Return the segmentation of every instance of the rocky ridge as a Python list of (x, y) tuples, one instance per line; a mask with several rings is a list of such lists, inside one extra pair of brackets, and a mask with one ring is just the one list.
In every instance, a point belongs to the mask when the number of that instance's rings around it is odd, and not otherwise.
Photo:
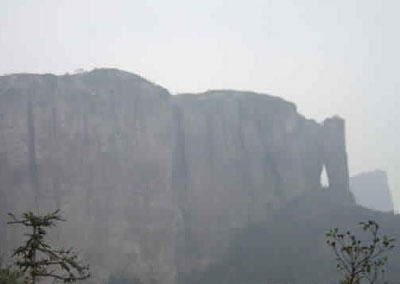
[[(0, 77), (0, 213), (2, 217), (7, 211), (62, 209), (68, 221), (54, 237), (60, 240), (72, 240), (72, 244), (83, 249), (93, 268), (95, 282), (107, 278), (110, 272), (133, 274), (144, 283), (176, 284), (182, 275), (203, 269), (220, 259), (233, 232), (249, 224), (259, 222), (268, 217), (269, 212), (306, 193), (322, 189), (320, 180), (322, 169), (326, 168), (329, 180), (329, 189), (343, 202), (354, 202), (350, 193), (343, 120), (337, 117), (328, 119), (321, 124), (305, 118), (298, 113), (294, 104), (269, 95), (229, 90), (209, 91), (203, 94), (185, 94), (172, 96), (167, 90), (131, 73), (113, 69), (98, 69), (90, 72), (65, 76), (21, 74)], [(6, 229), (5, 218), (0, 218), (0, 249), (5, 252), (15, 245), (18, 239), (15, 232)]]

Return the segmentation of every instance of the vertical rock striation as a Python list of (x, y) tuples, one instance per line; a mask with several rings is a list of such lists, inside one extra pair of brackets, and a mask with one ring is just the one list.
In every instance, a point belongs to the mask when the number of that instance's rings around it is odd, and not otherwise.
[(203, 94), (184, 94), (173, 97), (177, 144), (174, 156), (176, 163), (173, 169), (180, 173), (174, 175), (173, 187), (181, 197), (177, 204), (182, 214), (181, 235), (186, 236), (178, 242), (179, 271), (190, 273), (197, 269), (201, 270), (206, 266), (220, 258), (234, 231), (250, 223), (255, 223), (266, 219), (271, 211), (282, 206), (288, 201), (310, 191), (322, 190), (320, 179), (323, 166), (327, 169), (330, 185), (329, 189), (344, 200), (351, 200), (348, 187), (347, 158), (344, 135), (344, 121), (339, 118), (328, 119), (321, 125), (298, 114), (295, 105), (276, 97), (248, 92), (222, 90), (207, 92)]
[[(87, 257), (93, 268), (96, 283), (110, 271), (133, 274), (149, 283), (152, 278), (161, 283), (175, 283), (175, 201), (171, 186), (171, 174), (172, 152), (170, 95), (166, 90), (130, 73), (113, 70), (98, 70), (93, 72), (70, 76), (34, 75), (17, 75), (2, 77), (0, 81), (0, 148), (0, 179), (2, 206), (1, 215), (8, 211), (19, 212), (23, 210), (51, 210), (61, 207), (69, 222), (63, 224), (63, 240), (68, 239), (87, 252)], [(14, 247), (12, 231), (2, 236), (2, 242)]]
[[(321, 190), (320, 178), (323, 166), (327, 169), (331, 191), (351, 202), (344, 134), (344, 121), (338, 118), (327, 119), (322, 125), (297, 113), (295, 105), (276, 97), (254, 93), (222, 90), (196, 94), (170, 95), (168, 91), (133, 74), (111, 69), (100, 69), (88, 73), (60, 76), (23, 74), (0, 77), (0, 213), (61, 208), (69, 220), (55, 236), (61, 241), (67, 239), (85, 251), (94, 270), (96, 284), (107, 277), (110, 271), (129, 274), (141, 279), (143, 283), (184, 283), (185, 275), (205, 268), (223, 255), (233, 233), (247, 224), (263, 221), (273, 209), (283, 207), (287, 202), (308, 192)], [(6, 250), (15, 245), (17, 239), (15, 233), (5, 229), (4, 218), (0, 218), (0, 250)]]

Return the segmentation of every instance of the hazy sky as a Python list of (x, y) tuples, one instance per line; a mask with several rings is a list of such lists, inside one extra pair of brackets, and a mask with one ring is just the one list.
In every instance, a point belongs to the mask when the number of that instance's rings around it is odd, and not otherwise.
[(296, 103), (300, 112), (319, 121), (328, 116), (338, 114), (347, 120), (347, 137), (351, 174), (378, 168), (388, 171), (391, 186), (398, 208), (400, 208), (400, 114), (400, 84), (399, 77), (400, 55), (400, 0), (229, 0), (225, 1), (211, 0), (155, 0), (151, 1), (117, 0), (0, 0), (0, 74), (26, 72), (46, 72), (59, 73), (72, 72), (78, 68), (91, 69), (95, 67), (115, 67), (137, 73), (167, 88), (172, 92), (197, 92), (218, 88), (252, 90), (280, 96)]

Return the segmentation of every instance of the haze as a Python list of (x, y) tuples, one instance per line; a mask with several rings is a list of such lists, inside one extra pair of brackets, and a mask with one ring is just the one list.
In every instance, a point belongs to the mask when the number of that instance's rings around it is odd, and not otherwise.
[(350, 169), (352, 174), (377, 168), (387, 170), (397, 209), (400, 205), (400, 156), (398, 151), (400, 123), (398, 109), (400, 105), (398, 71), (400, 63), (398, 31), (400, 24), (398, 13), (400, 6), (398, 1), (349, 0), (343, 1), (286, 0), (266, 1), (217, 1), (213, 0), (193, 1), (159, 1), (42, 0), (38, 1), (4, 0), (0, 2), (0, 74), (28, 72), (61, 74), (81, 68), (88, 70), (98, 67), (115, 67), (139, 74), (175, 92), (199, 92), (208, 89), (230, 89), (251, 90), (272, 94), (296, 103), (300, 112), (311, 118), (320, 120), (331, 115), (338, 114), (346, 119)]

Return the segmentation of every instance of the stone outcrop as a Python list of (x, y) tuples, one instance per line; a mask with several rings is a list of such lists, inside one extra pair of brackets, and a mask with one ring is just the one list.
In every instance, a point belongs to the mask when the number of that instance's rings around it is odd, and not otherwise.
[[(279, 98), (255, 93), (224, 90), (195, 94), (170, 95), (168, 91), (133, 74), (111, 69), (101, 69), (86, 73), (62, 76), (21, 74), (0, 77), (0, 214), (8, 211), (62, 209), (69, 221), (54, 237), (71, 240), (74, 245), (83, 248), (94, 270), (95, 282), (105, 278), (110, 271), (134, 275), (146, 283), (177, 283), (188, 273), (207, 267), (222, 255), (233, 232), (247, 224), (263, 221), (271, 210), (282, 207), (288, 201), (310, 191), (321, 190), (320, 177), (324, 166), (328, 173), (330, 189), (351, 202), (349, 187), (343, 120), (339, 118), (328, 119), (322, 124), (305, 118), (297, 112), (295, 105)], [(15, 245), (18, 239), (15, 231), (6, 230), (5, 219), (0, 217), (0, 250), (6, 250)]]
[(278, 208), (288, 201), (310, 191), (321, 190), (320, 178), (323, 166), (326, 167), (330, 184), (329, 189), (335, 192), (343, 201), (352, 202), (349, 186), (344, 121), (337, 117), (325, 120), (322, 125), (307, 119), (297, 113), (295, 105), (276, 97), (246, 92), (221, 90), (207, 92), (203, 94), (186, 94), (173, 97), (176, 132), (176, 146), (173, 186), (180, 197), (178, 204), (182, 217), (181, 236), (190, 236), (179, 241), (178, 259), (183, 263), (179, 270), (191, 273), (195, 269), (202, 269), (209, 264), (205, 259), (211, 261), (219, 259), (233, 233), (247, 224), (259, 222), (265, 219), (272, 210)]
[[(43, 210), (61, 208), (69, 222), (62, 224), (62, 240), (72, 240), (72, 244), (84, 250), (93, 270), (93, 281), (98, 284), (108, 271), (128, 272), (137, 275), (149, 284), (152, 277), (163, 283), (175, 283), (175, 225), (176, 207), (171, 185), (172, 142), (170, 95), (166, 90), (129, 73), (112, 70), (99, 70), (74, 76), (30, 75), (16, 75), (0, 78), (0, 111), (2, 118), (0, 122), (1, 216), (9, 211), (16, 212), (23, 210)], [(15, 246), (15, 230), (9, 230), (1, 240), (2, 245)], [(0, 227), (5, 228), (4, 220)]]
[(350, 187), (351, 191), (354, 195), (356, 203), (362, 206), (372, 209), (385, 212), (394, 212), (394, 207), (393, 202), (389, 186), (386, 172), (381, 170), (376, 170), (374, 171), (361, 173), (357, 175), (350, 178)]
[(327, 118), (323, 123), (323, 158), (326, 171), (329, 182), (329, 190), (336, 193), (336, 197), (342, 200), (342, 202), (354, 202), (353, 196), (351, 195), (349, 187), (349, 180), (348, 159), (346, 150), (345, 133), (345, 121), (339, 117)]

